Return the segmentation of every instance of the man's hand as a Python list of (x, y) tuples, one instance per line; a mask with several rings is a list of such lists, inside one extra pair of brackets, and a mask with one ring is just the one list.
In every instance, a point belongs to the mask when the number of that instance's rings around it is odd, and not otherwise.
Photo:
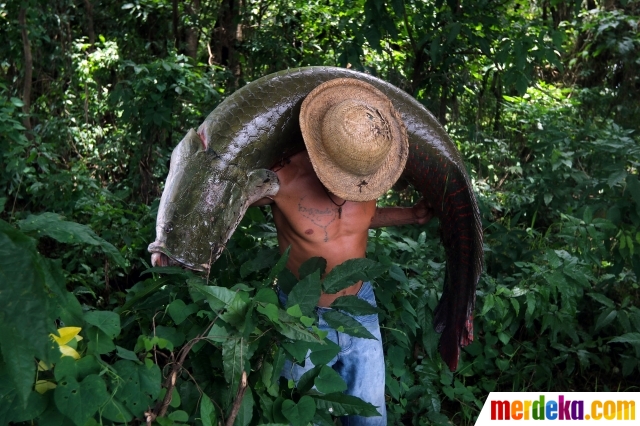
[(433, 216), (433, 212), (427, 205), (424, 199), (421, 199), (417, 204), (412, 207), (412, 209), (416, 224), (425, 224), (431, 220)]
[(415, 224), (425, 224), (433, 217), (433, 213), (424, 200), (420, 200), (417, 204), (412, 207), (391, 207), (377, 208), (376, 213), (372, 219), (370, 228), (374, 228), (390, 226), (395, 226)]

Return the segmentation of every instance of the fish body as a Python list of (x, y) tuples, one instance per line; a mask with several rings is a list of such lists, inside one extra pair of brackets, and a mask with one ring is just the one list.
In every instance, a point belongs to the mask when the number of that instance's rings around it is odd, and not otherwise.
[(218, 257), (247, 209), (255, 200), (278, 193), (277, 176), (269, 169), (284, 158), (304, 149), (298, 118), (302, 101), (318, 85), (336, 78), (353, 78), (372, 84), (389, 98), (405, 123), (409, 141), (409, 155), (404, 176), (422, 195), (441, 223), (441, 237), (447, 257), (445, 287), (434, 316), (434, 328), (442, 334), (439, 346), (441, 355), (451, 370), (456, 370), (461, 348), (473, 340), (472, 313), (475, 302), (475, 290), (482, 268), (483, 259), (481, 222), (476, 200), (461, 156), (444, 130), (431, 113), (407, 93), (378, 78), (344, 68), (322, 67), (307, 67), (278, 72), (259, 79), (231, 94), (208, 116), (196, 132), (191, 130), (174, 150), (169, 173), (159, 208), (156, 230), (157, 240), (148, 247), (156, 260), (161, 258), (195, 270), (207, 270)]

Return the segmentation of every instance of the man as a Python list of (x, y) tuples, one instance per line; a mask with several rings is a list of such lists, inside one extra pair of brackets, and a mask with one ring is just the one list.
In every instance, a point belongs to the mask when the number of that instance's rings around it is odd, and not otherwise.
[[(291, 156), (273, 169), (279, 177), (280, 189), (275, 196), (258, 201), (255, 205), (271, 205), (281, 252), (291, 245), (287, 267), (296, 275), (301, 264), (312, 257), (323, 257), (327, 260), (326, 272), (349, 259), (365, 257), (369, 229), (378, 227), (427, 223), (431, 218), (431, 213), (422, 202), (411, 208), (376, 208), (376, 199), (390, 188), (402, 173), (408, 154), (408, 143), (404, 124), (388, 99), (370, 84), (351, 79), (336, 79), (323, 84), (310, 93), (302, 104), (300, 120), (303, 137), (307, 150)], [(353, 337), (329, 328), (322, 316), (337, 297), (355, 295), (375, 306), (371, 284), (360, 281), (335, 294), (322, 294), (318, 302), (319, 328), (329, 332), (327, 337), (343, 349), (329, 364), (341, 375), (347, 384), (346, 394), (357, 396), (377, 407), (381, 417), (351, 416), (343, 421), (344, 425), (387, 425), (384, 394), (385, 370), (380, 330), (377, 315), (354, 317), (379, 340)], [(288, 363), (283, 372), (284, 377), (296, 381), (314, 365), (307, 359), (304, 366)], [(281, 292), (280, 301), (286, 303), (286, 295)]]

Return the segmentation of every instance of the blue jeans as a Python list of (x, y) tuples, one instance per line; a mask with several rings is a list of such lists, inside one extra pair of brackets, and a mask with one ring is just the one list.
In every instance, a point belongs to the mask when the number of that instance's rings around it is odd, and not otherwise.
[[(328, 332), (327, 338), (340, 346), (342, 350), (327, 365), (332, 367), (343, 379), (347, 385), (346, 394), (353, 395), (376, 406), (381, 416), (372, 417), (352, 416), (343, 417), (341, 421), (344, 426), (379, 426), (387, 424), (387, 419), (385, 401), (385, 365), (379, 323), (377, 314), (358, 316), (350, 315), (364, 326), (377, 340), (354, 337), (331, 328), (323, 318), (323, 314), (331, 310), (331, 308), (315, 307), (319, 317), (318, 328)], [(307, 356), (304, 367), (287, 360), (281, 375), (297, 383), (300, 377), (314, 366)], [(366, 301), (376, 307), (373, 289), (369, 282), (365, 282), (357, 294), (359, 298)], [(281, 291), (277, 291), (281, 305), (286, 306), (287, 296)]]

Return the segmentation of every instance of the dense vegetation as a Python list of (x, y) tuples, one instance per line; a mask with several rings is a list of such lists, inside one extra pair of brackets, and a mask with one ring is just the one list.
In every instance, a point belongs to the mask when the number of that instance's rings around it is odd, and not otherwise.
[[(326, 369), (317, 369), (295, 388), (277, 377), (285, 357), (301, 360), (309, 347), (316, 361), (332, 357), (332, 345), (318, 345), (317, 334), (306, 330), (313, 316), (302, 294), (284, 310), (278, 304), (271, 286), (275, 277), (288, 282), (277, 252), (269, 209), (251, 209), (211, 273), (203, 277), (177, 269), (149, 270), (147, 246), (154, 238), (155, 216), (172, 148), (228, 94), (262, 75), (289, 67), (323, 64), (350, 67), (377, 75), (409, 92), (428, 107), (446, 127), (465, 158), (478, 195), (485, 232), (486, 269), (478, 285), (474, 343), (464, 350), (458, 372), (450, 373), (439, 356), (431, 317), (442, 288), (444, 259), (436, 224), (371, 231), (367, 269), (375, 278), (386, 356), (389, 424), (472, 424), (489, 391), (639, 391), (640, 382), (640, 181), (640, 68), (639, 1), (630, 0), (502, 0), (342, 0), (334, 2), (314, 0), (136, 0), (129, 2), (10, 0), (0, 4), (0, 365), (0, 423), (52, 425), (139, 424), (237, 424), (331, 422), (330, 414), (365, 412), (371, 407), (339, 395), (343, 384)], [(381, 204), (412, 204), (416, 194), (409, 189), (389, 193)], [(310, 289), (321, 285), (311, 263), (302, 283)]]

